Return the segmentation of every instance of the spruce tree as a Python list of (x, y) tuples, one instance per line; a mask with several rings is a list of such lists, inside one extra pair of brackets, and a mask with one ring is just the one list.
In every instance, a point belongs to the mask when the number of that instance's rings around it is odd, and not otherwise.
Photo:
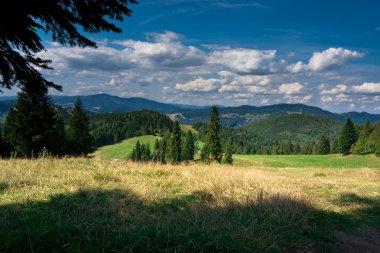
[(193, 135), (191, 131), (189, 129), (186, 135), (185, 141), (183, 145), (182, 152), (182, 160), (188, 162), (194, 160), (195, 148), (195, 143)]
[(142, 161), (149, 162), (151, 159), (151, 152), (149, 143), (145, 143), (147, 144), (143, 145), (142, 154)]
[(152, 159), (155, 162), (159, 162), (160, 148), (160, 141), (157, 139), (156, 138), (153, 150)]
[(25, 157), (31, 157), (38, 156), (43, 150), (47, 150), (50, 154), (59, 155), (60, 144), (63, 140), (60, 132), (64, 131), (60, 123), (57, 119), (57, 112), (52, 103), (46, 87), (39, 85), (24, 83), (21, 90), (17, 95), (17, 100), (15, 106), (9, 110), (4, 127), (5, 140), (9, 145), (14, 155)]
[(233, 156), (233, 144), (231, 139), (230, 138), (226, 145), (223, 158), (223, 163), (226, 164), (231, 164), (233, 163), (233, 159), (232, 154)]
[(354, 147), (355, 154), (363, 155), (372, 153), (374, 152), (374, 148), (372, 144), (371, 146), (370, 139), (370, 137), (373, 130), (373, 128), (370, 122), (368, 121), (366, 121), (361, 132), (360, 133), (358, 140), (355, 144), (355, 149)]
[(170, 141), (169, 149), (169, 153), (168, 155), (171, 162), (171, 163), (176, 164), (181, 162), (181, 157), (182, 153), (181, 148), (182, 150), (182, 141), (181, 136), (182, 138), (182, 132), (178, 121), (176, 121), (175, 123), (174, 121), (172, 135)]
[(93, 151), (94, 151), (94, 141), (89, 129), (89, 119), (86, 113), (79, 97), (78, 97), (70, 117), (69, 121), (68, 134), (67, 133), (69, 147), (68, 148), (70, 153), (75, 156), (85, 156)]
[(0, 125), (0, 158), (5, 157), (6, 153), (6, 151), (5, 142), (3, 138), (3, 134), (1, 126), (1, 123)]
[(380, 156), (380, 123), (377, 123), (374, 128), (370, 136), (370, 141), (369, 139), (370, 145), (373, 149), (375, 154), (378, 156)]
[(213, 161), (221, 162), (222, 154), (222, 150), (221, 146), (220, 135), (221, 127), (219, 121), (219, 114), (217, 109), (214, 105), (211, 109), (210, 116), (210, 121), (208, 125), (208, 128), (205, 140), (205, 144), (201, 152), (201, 158), (207, 162), (207, 163), (211, 163)]
[(320, 155), (325, 155), (330, 153), (330, 143), (328, 139), (323, 135), (324, 136), (321, 136), (318, 142), (317, 147), (317, 153)]
[(351, 118), (349, 118), (344, 126), (340, 135), (339, 142), (339, 149), (342, 154), (345, 155), (349, 154), (351, 150), (351, 146), (356, 142), (356, 133), (355, 126)]

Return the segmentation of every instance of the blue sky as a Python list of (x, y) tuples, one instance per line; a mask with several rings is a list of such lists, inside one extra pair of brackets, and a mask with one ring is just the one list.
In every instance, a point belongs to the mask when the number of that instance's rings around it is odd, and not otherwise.
[[(63, 86), (65, 95), (93, 94), (102, 92), (125, 97), (136, 96), (172, 103), (239, 105), (245, 104), (262, 105), (281, 103), (303, 103), (338, 112), (349, 111), (365, 111), (380, 113), (380, 15), (380, 1), (322, 1), (300, 0), (285, 1), (277, 0), (257, 1), (243, 0), (141, 0), (139, 5), (133, 6), (133, 15), (120, 24), (123, 29), (123, 34), (103, 33), (89, 36), (98, 42), (99, 49), (68, 48), (51, 42), (48, 36), (42, 35), (48, 50), (39, 55), (52, 59), (54, 71), (44, 72), (45, 76)], [(2, 95), (10, 95), (16, 91), (12, 90)]]

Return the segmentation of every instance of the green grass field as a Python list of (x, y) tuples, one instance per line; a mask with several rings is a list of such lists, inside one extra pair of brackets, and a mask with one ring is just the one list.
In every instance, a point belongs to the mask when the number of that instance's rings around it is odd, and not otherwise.
[(362, 156), (356, 155), (343, 156), (341, 155), (234, 155), (235, 164), (241, 166), (253, 167), (258, 166), (276, 168), (346, 168), (380, 168), (380, 158), (373, 155)]
[(139, 142), (144, 144), (149, 143), (150, 148), (153, 149), (156, 138), (157, 139), (161, 137), (150, 135), (145, 135), (147, 136), (143, 136), (131, 138), (124, 141), (120, 143), (115, 144), (102, 147), (97, 150), (94, 154), (97, 158), (98, 157), (105, 159), (128, 159), (129, 154), (131, 153), (137, 142), (137, 141), (141, 141)]
[(91, 159), (77, 158), (43, 158), (30, 160), (20, 159), (0, 160), (0, 252), (351, 252), (379, 252), (380, 230), (380, 158), (373, 156), (342, 156), (338, 155), (316, 156), (293, 155), (285, 156), (234, 155), (234, 166), (198, 163), (173, 165), (164, 165), (149, 163), (134, 163), (126, 159), (137, 141), (154, 144), (156, 136), (142, 136), (129, 139), (121, 143), (100, 148)]
[(124, 160), (115, 160), (71, 158), (56, 159), (50, 157), (30, 160), (14, 159), (0, 161), (0, 252), (293, 252), (378, 252), (380, 224), (380, 169), (293, 168), (269, 168), (261, 165), (249, 167), (199, 164), (177, 165), (139, 164)]
[[(115, 144), (102, 147), (97, 150), (93, 155), (96, 157), (104, 159), (128, 159), (137, 141), (141, 141), (139, 142), (144, 144), (149, 143), (151, 150), (153, 150), (154, 144), (156, 139), (158, 139), (161, 137), (150, 135), (146, 135), (144, 136), (136, 137), (128, 139), (120, 143)], [(200, 141), (197, 141), (196, 146), (199, 151), (202, 147), (203, 147), (204, 143)]]

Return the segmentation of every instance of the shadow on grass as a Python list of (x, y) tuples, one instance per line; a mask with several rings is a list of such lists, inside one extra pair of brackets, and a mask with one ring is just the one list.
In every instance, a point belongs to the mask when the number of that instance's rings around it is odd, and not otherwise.
[(0, 194), (6, 190), (8, 190), (6, 189), (10, 186), (5, 182), (1, 182), (0, 180)]
[[(134, 192), (115, 190), (111, 191), (83, 190), (72, 194), (52, 196), (48, 201), (24, 203), (0, 206), (0, 252), (301, 252), (305, 251), (318, 252), (328, 252), (330, 244), (334, 243), (334, 238), (331, 232), (335, 227), (344, 226), (348, 223), (361, 222), (361, 218), (354, 215), (344, 215), (316, 210), (305, 202), (281, 195), (266, 198), (261, 194), (249, 199), (243, 204), (227, 200), (218, 206), (212, 195), (206, 192), (196, 192), (185, 196), (148, 202), (140, 198)], [(364, 210), (357, 210), (362, 213), (379, 212), (379, 201), (374, 201)]]

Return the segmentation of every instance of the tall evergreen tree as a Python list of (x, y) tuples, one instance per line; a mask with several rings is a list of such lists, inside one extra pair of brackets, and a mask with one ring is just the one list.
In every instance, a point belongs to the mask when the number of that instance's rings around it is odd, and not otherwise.
[(45, 149), (50, 153), (54, 155), (58, 155), (62, 140), (61, 139), (60, 132), (64, 131), (60, 123), (57, 119), (57, 112), (52, 103), (46, 87), (39, 85), (31, 85), (28, 83), (24, 83), (21, 90), (17, 95), (17, 100), (14, 108), (11, 108), (7, 116), (4, 128), (4, 132), (6, 141), (9, 145), (15, 155), (25, 157), (29, 157), (36, 156)]
[(365, 121), (367, 122), (365, 123), (357, 141), (355, 144), (355, 149), (354, 147), (355, 154), (363, 155), (372, 153), (374, 152), (374, 148), (370, 141), (370, 137), (373, 130), (373, 128), (370, 122), (369, 121)]
[(208, 125), (208, 128), (205, 141), (205, 144), (201, 152), (201, 158), (209, 163), (213, 161), (221, 162), (222, 155), (222, 151), (220, 137), (221, 126), (219, 122), (219, 114), (217, 109), (214, 105), (211, 109), (210, 116), (210, 121)]
[(86, 155), (94, 150), (94, 141), (89, 129), (89, 119), (86, 113), (79, 97), (78, 97), (70, 117), (68, 127), (68, 142), (69, 146), (68, 148), (70, 153), (75, 156), (79, 156)]
[(155, 143), (153, 149), (152, 157), (152, 161), (157, 162), (159, 162), (160, 148), (160, 141), (157, 139), (156, 138)]
[(171, 136), (169, 148), (169, 153), (168, 155), (171, 163), (176, 164), (181, 162), (181, 157), (182, 153), (181, 148), (182, 150), (182, 132), (178, 121), (176, 121), (173, 126), (172, 134)]
[(339, 148), (341, 153), (345, 155), (349, 154), (351, 150), (351, 146), (356, 142), (356, 133), (355, 126), (350, 117), (345, 124), (340, 135), (339, 142)]
[(137, 141), (133, 150), (132, 149), (131, 157), (132, 161), (133, 161), (137, 162), (142, 160), (142, 151), (141, 146), (139, 141)]
[(223, 162), (225, 164), (232, 164), (233, 162), (233, 156), (232, 158), (233, 152), (233, 144), (231, 139), (229, 139), (227, 143), (224, 151)]
[(323, 135), (324, 136), (321, 136), (318, 142), (317, 147), (317, 153), (320, 155), (325, 155), (330, 153), (330, 143), (328, 139)]
[(186, 135), (185, 141), (183, 145), (182, 152), (182, 160), (187, 162), (190, 161), (194, 160), (195, 148), (195, 143), (193, 135), (191, 131), (189, 129)]
[(151, 152), (150, 148), (149, 143), (144, 144), (146, 145), (143, 144), (142, 153), (142, 161), (149, 162), (151, 159)]
[(6, 155), (6, 151), (5, 142), (3, 138), (3, 132), (1, 127), (1, 123), (0, 126), (0, 158), (3, 157), (7, 156)]
[(369, 139), (370, 145), (374, 151), (377, 156), (380, 156), (380, 123), (377, 123), (374, 128), (370, 136), (370, 141)]

